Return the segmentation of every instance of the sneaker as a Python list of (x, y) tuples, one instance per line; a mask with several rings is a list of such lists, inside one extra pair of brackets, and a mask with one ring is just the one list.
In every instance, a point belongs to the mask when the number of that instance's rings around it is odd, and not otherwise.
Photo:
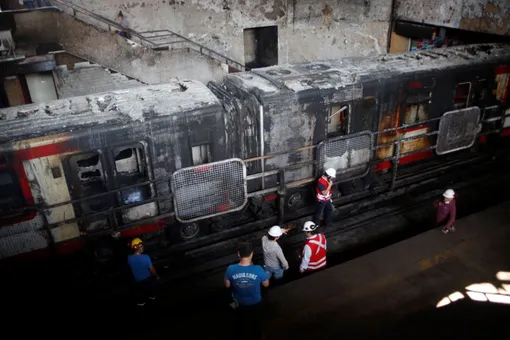
[(442, 229), (442, 231), (445, 235), (446, 234), (450, 231), (449, 229), (445, 227), (445, 228)]
[(142, 303), (137, 303), (137, 306), (143, 307), (143, 305), (144, 307), (146, 303), (144, 302)]
[(451, 227), (450, 227), (449, 231), (451, 232), (455, 232), (455, 227), (453, 226)]
[(148, 298), (151, 300), (155, 300), (156, 298), (156, 296), (153, 296)]

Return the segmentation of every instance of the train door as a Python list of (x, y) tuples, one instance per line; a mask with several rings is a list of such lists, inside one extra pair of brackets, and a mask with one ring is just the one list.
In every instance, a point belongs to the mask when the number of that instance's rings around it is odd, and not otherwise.
[(424, 78), (419, 80), (414, 80), (406, 84), (403, 103), (403, 114), (400, 118), (400, 127), (398, 133), (398, 139), (409, 139), (402, 142), (400, 149), (401, 158), (399, 163), (404, 164), (422, 159), (429, 158), (432, 154), (432, 150), (425, 150), (431, 146), (430, 137), (427, 136), (419, 137), (418, 136), (427, 134), (431, 129), (431, 125), (426, 122), (434, 116), (433, 102), (432, 100), (436, 83), (436, 78)]
[[(474, 106), (480, 107), (482, 127), (481, 133), (497, 132), (501, 131), (505, 136), (505, 128), (510, 127), (510, 118), (505, 115), (510, 113), (508, 100), (508, 92), (510, 85), (509, 81), (510, 77), (510, 67), (500, 66), (493, 69), (488, 69), (484, 67), (478, 71), (470, 70), (469, 78), (465, 77), (464, 71), (455, 85), (455, 92), (452, 109), (461, 109)], [(484, 141), (486, 137), (482, 136), (480, 141)]]
[(23, 166), (32, 192), (37, 193), (34, 197), (36, 204), (41, 204), (47, 207), (42, 210), (45, 219), (51, 231), (53, 242), (57, 243), (79, 237), (80, 234), (77, 222), (67, 222), (76, 218), (72, 204), (63, 204), (71, 200), (66, 180), (63, 173), (62, 158), (66, 156), (66, 153), (60, 153), (46, 156), (33, 158), (23, 161)]
[[(408, 139), (401, 143), (399, 155), (399, 164), (405, 164), (432, 156), (432, 151), (427, 149), (431, 144), (429, 136), (418, 137), (426, 134), (430, 131), (431, 127), (426, 121), (434, 117), (431, 115), (436, 111), (433, 107), (433, 98), (436, 86), (436, 79), (432, 77), (422, 77), (417, 79), (409, 79), (399, 86), (390, 83), (381, 95), (381, 111), (378, 129), (378, 144), (388, 144), (401, 139)], [(377, 159), (389, 159), (395, 155), (395, 145), (391, 144), (377, 148)], [(376, 165), (376, 170), (383, 170), (388, 169), (391, 165), (390, 159)]]

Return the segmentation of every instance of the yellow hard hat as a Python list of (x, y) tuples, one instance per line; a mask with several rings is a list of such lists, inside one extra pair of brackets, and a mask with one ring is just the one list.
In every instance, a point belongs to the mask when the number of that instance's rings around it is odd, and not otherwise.
[(131, 247), (134, 249), (136, 249), (143, 243), (141, 239), (139, 238), (134, 238), (131, 242)]

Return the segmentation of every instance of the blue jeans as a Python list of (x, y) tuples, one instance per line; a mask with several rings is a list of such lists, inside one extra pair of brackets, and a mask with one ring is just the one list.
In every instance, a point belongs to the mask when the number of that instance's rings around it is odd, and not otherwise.
[(332, 224), (332, 216), (333, 208), (331, 200), (324, 202), (317, 202), (316, 205), (316, 209), (314, 217), (314, 222), (316, 225), (320, 225), (320, 218), (323, 212), (324, 214), (324, 223), (326, 227), (330, 227)]
[(282, 278), (284, 273), (284, 269), (282, 268), (278, 268), (266, 266), (264, 266), (264, 270), (267, 277), (269, 280), (274, 274), (274, 278), (277, 280)]

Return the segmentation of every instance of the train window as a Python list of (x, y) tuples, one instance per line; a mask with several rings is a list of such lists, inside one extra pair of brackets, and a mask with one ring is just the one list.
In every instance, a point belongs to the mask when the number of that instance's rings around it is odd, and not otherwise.
[(14, 172), (6, 169), (0, 169), (0, 214), (9, 213), (10, 211), (22, 208), (24, 205), (24, 199), (18, 181), (17, 177)]
[(431, 95), (430, 91), (425, 93), (411, 93), (407, 95), (406, 100), (406, 106), (403, 124), (412, 124), (427, 120), (428, 118), (428, 110), (431, 99)]
[(210, 145), (208, 144), (200, 144), (202, 145), (193, 146), (192, 149), (192, 153), (193, 165), (199, 165), (211, 162)]
[[(105, 177), (104, 170), (99, 152), (88, 152), (80, 154), (69, 156), (69, 163), (71, 170), (77, 178), (77, 185), (73, 185), (72, 193), (74, 198), (82, 198), (108, 192)], [(112, 205), (107, 196), (101, 196), (93, 199), (87, 200), (80, 204), (83, 211), (86, 214), (106, 209), (112, 206)]]
[(470, 94), (471, 92), (471, 83), (469, 82), (463, 82), (465, 83), (461, 83), (457, 84), (456, 89), (453, 106), (454, 109), (460, 109), (465, 108), (468, 106)]
[(486, 79), (482, 79), (478, 81), (478, 83), (479, 91), (477, 99), (479, 101), (483, 101), (487, 98), (488, 84)]
[(428, 103), (431, 99), (432, 93), (430, 92), (420, 92), (416, 93), (411, 93), (407, 94), (406, 99), (406, 104), (415, 104)]
[(334, 105), (330, 107), (328, 114), (328, 125), (327, 127), (328, 137), (348, 134), (348, 118), (350, 111), (350, 105), (346, 104), (341, 104), (337, 105)]
[(130, 186), (130, 188), (121, 191), (121, 200), (123, 204), (131, 204), (140, 202), (151, 198), (151, 193), (149, 185), (134, 186), (134, 185), (148, 181), (148, 173), (143, 149), (141, 145), (138, 145), (133, 147), (124, 147), (114, 149), (114, 158), (116, 174), (116, 182), (118, 187)]

